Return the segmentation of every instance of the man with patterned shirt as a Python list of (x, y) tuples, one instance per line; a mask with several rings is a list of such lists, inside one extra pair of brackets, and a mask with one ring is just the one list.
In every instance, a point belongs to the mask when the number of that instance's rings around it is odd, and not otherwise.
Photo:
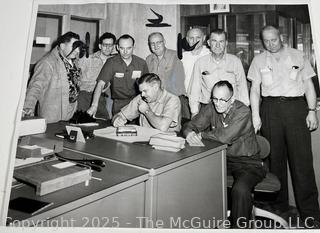
[(52, 51), (43, 57), (37, 64), (33, 75), (28, 86), (23, 111), (23, 116), (29, 115), (34, 115), (36, 103), (39, 102), (39, 108), (38, 110), (39, 116), (45, 118), (48, 123), (57, 122), (61, 120), (69, 120), (73, 115), (77, 108), (77, 103), (80, 87), (81, 71), (77, 64), (79, 52), (79, 48), (74, 48), (73, 44), (79, 40), (79, 35), (73, 32), (68, 32), (58, 38), (56, 47), (52, 49)]

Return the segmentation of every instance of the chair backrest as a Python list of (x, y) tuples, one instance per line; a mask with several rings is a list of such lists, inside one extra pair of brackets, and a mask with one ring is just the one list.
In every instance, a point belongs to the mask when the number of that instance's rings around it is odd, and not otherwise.
[(258, 135), (256, 135), (257, 141), (259, 145), (260, 149), (260, 155), (261, 159), (263, 159), (267, 157), (269, 155), (270, 151), (270, 145), (267, 139), (262, 136)]

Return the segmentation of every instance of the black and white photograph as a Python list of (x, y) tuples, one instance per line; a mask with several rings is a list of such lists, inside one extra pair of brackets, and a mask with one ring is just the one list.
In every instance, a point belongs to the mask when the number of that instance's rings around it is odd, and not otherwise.
[(2, 3), (0, 18), (3, 56), (0, 60), (4, 83), (1, 94), (2, 131), (0, 151), (0, 226), (1, 232), (71, 232), (122, 232), (171, 232), (203, 230), (210, 232), (222, 229), (235, 230), (309, 230), (320, 229), (319, 191), (320, 187), (320, 88), (318, 75), (320, 54), (319, 2), (314, 1), (270, 1), (258, 4), (254, 1), (164, 0), (26, 0)]

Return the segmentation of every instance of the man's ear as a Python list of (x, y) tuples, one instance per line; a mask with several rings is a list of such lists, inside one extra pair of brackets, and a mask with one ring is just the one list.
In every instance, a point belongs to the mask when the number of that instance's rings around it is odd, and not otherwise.
[(210, 44), (210, 39), (207, 40), (207, 44), (210, 48), (211, 47)]
[(102, 48), (101, 44), (98, 45), (100, 51)]

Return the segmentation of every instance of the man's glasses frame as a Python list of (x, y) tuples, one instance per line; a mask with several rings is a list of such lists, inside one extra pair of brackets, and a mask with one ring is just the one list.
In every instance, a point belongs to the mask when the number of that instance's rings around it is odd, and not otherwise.
[(114, 44), (106, 43), (102, 43), (101, 46), (105, 48), (110, 48), (114, 46)]
[(165, 41), (162, 40), (160, 41), (155, 42), (151, 42), (148, 44), (152, 47), (159, 46)]
[(213, 103), (217, 103), (221, 101), (221, 102), (225, 104), (226, 103), (229, 101), (231, 100), (229, 99), (231, 99), (233, 95), (232, 95), (226, 100), (222, 98), (219, 99), (215, 97), (211, 97), (213, 98), (211, 99)]

